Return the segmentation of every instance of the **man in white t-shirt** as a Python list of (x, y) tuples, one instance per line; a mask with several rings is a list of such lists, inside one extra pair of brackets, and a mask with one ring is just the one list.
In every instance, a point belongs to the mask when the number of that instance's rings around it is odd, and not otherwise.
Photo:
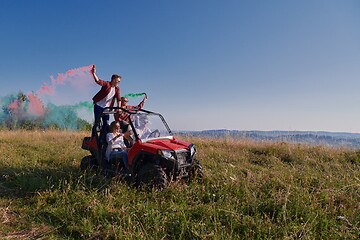
[[(111, 80), (110, 82), (106, 81), (100, 80), (96, 74), (96, 68), (94, 64), (91, 72), (94, 78), (95, 82), (101, 86), (102, 86), (99, 92), (93, 97), (94, 109), (94, 113), (95, 121), (97, 120), (105, 107), (113, 107), (116, 99), (118, 106), (122, 105), (120, 103), (121, 100), (120, 95), (120, 89), (118, 85), (120, 82), (122, 77), (116, 74), (112, 75)], [(107, 132), (109, 124), (109, 117), (110, 116), (106, 115), (102, 117), (103, 121), (103, 128), (105, 132)]]

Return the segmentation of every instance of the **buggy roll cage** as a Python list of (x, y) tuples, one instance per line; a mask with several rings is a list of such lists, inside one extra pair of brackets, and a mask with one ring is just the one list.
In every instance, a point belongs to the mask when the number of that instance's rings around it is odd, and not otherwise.
[[(102, 116), (107, 115), (115, 114), (116, 113), (120, 110), (127, 113), (131, 115), (135, 115), (139, 112), (141, 112), (153, 115), (159, 116), (161, 120), (170, 134), (170, 135), (174, 135), (173, 134), (170, 128), (164, 118), (160, 113), (157, 113), (143, 109), (134, 108), (130, 108), (114, 107), (105, 107), (102, 112), (95, 121), (92, 131), (94, 133), (98, 133), (97, 128), (101, 130), (102, 124)], [(140, 140), (140, 139), (136, 131), (133, 131), (135, 136), (136, 140)], [(135, 128), (132, 121), (129, 121), (129, 125), (130, 124), (132, 129), (135, 130)]]

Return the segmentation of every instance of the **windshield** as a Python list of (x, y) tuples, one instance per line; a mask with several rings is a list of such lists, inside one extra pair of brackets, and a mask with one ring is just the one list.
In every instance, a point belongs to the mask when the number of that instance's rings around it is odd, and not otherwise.
[(134, 125), (135, 129), (136, 132), (138, 136), (142, 141), (157, 138), (171, 137), (172, 135), (169, 131), (164, 123), (161, 118), (160, 115), (151, 113), (146, 113), (140, 112), (142, 113), (137, 113), (131, 116), (131, 119)]

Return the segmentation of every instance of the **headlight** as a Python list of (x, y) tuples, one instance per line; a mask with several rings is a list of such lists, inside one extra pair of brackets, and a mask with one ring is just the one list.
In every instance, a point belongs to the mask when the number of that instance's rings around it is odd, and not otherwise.
[(196, 153), (196, 149), (194, 145), (192, 143), (190, 146), (189, 144), (190, 156), (193, 157)]
[(165, 158), (170, 159), (175, 159), (174, 156), (175, 155), (174, 151), (166, 149), (159, 149), (158, 148), (157, 153)]

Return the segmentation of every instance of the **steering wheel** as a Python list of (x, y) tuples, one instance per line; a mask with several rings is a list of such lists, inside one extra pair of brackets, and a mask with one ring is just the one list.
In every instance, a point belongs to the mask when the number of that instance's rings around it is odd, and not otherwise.
[(149, 138), (153, 138), (160, 137), (160, 131), (157, 129), (155, 130), (154, 131), (150, 133)]

